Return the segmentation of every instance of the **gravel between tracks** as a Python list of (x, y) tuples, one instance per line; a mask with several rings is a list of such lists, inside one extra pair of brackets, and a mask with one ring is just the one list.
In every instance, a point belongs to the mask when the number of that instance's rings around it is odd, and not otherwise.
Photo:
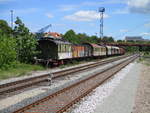
[(72, 111), (68, 111), (71, 113), (131, 113), (134, 104), (134, 100), (136, 89), (137, 89), (138, 79), (140, 71), (140, 65), (136, 63), (132, 63), (123, 69), (112, 78), (105, 83), (94, 90), (89, 96), (82, 99), (84, 101), (82, 101), (74, 106)]
[(74, 67), (83, 66), (89, 64), (96, 63), (92, 61), (90, 62), (89, 62), (81, 64), (76, 65), (63, 68), (57, 68), (47, 69), (43, 71), (34, 71), (27, 74), (23, 76), (19, 77), (15, 77), (4, 80), (0, 80), (0, 85), (3, 84), (11, 82), (20, 80), (32, 77), (39, 76), (41, 75), (50, 73), (60, 71), (67, 69), (73, 68)]
[(132, 113), (150, 113), (150, 66), (142, 65), (142, 73), (140, 75), (140, 83), (139, 83), (137, 92), (135, 101), (135, 105)]
[[(91, 76), (91, 74), (99, 72), (106, 68), (107, 68), (114, 65), (114, 64), (118, 63), (123, 60), (119, 60), (121, 61), (117, 61), (106, 65), (105, 66), (101, 66), (98, 68), (88, 71), (78, 74), (77, 74), (72, 77), (67, 77), (67, 78), (63, 80), (55, 81), (54, 82), (51, 86), (45, 87), (47, 86), (40, 87), (33, 90), (27, 91), (17, 95), (10, 97), (7, 98), (3, 100), (0, 100), (0, 113), (2, 112), (3, 113), (8, 113), (14, 111), (19, 108), (31, 103), (44, 97), (61, 89), (69, 85), (86, 78), (90, 76)], [(124, 61), (126, 59), (125, 57)], [(12, 101), (13, 100), (15, 101)]]
[[(90, 62), (86, 62), (79, 64), (75, 65), (63, 68), (58, 68), (60, 67), (56, 68), (49, 69), (42, 71), (34, 71), (27, 74), (23, 76), (19, 77), (15, 77), (4, 80), (0, 80), (0, 85), (3, 84), (15, 81), (24, 79), (32, 77), (38, 76), (49, 73), (53, 72), (62, 71), (63, 70), (72, 68), (82, 66), (89, 64), (95, 63), (97, 61), (88, 61)], [(116, 56), (114, 57), (110, 57), (105, 59), (101, 59), (101, 61), (112, 59), (118, 57)]]

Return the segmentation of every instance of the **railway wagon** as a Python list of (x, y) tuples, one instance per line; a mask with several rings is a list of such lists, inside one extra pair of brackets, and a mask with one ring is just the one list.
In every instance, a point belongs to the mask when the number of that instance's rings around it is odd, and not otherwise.
[(38, 43), (38, 49), (40, 52), (40, 53), (38, 57), (42, 59), (49, 60), (57, 60), (68, 59), (72, 58), (72, 44), (68, 42), (59, 40), (55, 40), (46, 38), (43, 39), (38, 41), (39, 45)]
[(106, 48), (106, 54), (107, 56), (111, 56), (112, 54), (112, 47), (110, 46), (105, 46)]
[(91, 55), (92, 56), (96, 56), (94, 57), (99, 56), (106, 56), (106, 48), (104, 46), (100, 46), (96, 44), (88, 43), (84, 43), (84, 46), (85, 44), (88, 48), (89, 57)]
[(123, 48), (119, 48), (120, 52), (121, 55), (125, 54), (125, 50)]
[(85, 50), (83, 45), (81, 45), (73, 44), (72, 47), (72, 58), (80, 58), (85, 56), (84, 50)]
[(106, 46), (107, 52), (107, 56), (115, 55), (119, 55), (120, 53), (119, 49), (120, 51), (119, 47), (113, 46)]
[(119, 55), (120, 54), (119, 47), (113, 46), (112, 46), (114, 54), (115, 55)]
[(45, 37), (38, 40), (38, 49), (40, 52), (38, 56), (38, 59), (35, 60), (38, 62), (44, 62), (48, 65), (49, 63), (62, 64), (63, 64), (64, 61), (68, 61), (72, 59), (81, 58), (94, 57), (105, 56), (109, 56), (119, 54), (124, 54), (125, 52), (123, 48), (119, 48), (114, 46), (103, 46), (95, 44), (88, 43), (78, 44), (73, 44), (68, 42), (61, 39), (55, 39), (47, 37)]
[(84, 47), (84, 56), (87, 57), (92, 57), (93, 55), (92, 51), (93, 53), (92, 48), (92, 46), (88, 43), (84, 43), (82, 44)]
[(111, 55), (115, 55), (115, 50), (114, 46), (111, 46)]
[(102, 56), (106, 56), (107, 49), (105, 48), (107, 47), (101, 46), (101, 54)]

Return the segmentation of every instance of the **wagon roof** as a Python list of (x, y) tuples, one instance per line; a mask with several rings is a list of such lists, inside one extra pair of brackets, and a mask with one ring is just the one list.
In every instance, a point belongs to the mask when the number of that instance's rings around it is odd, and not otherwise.
[(113, 46), (106, 46), (107, 48), (111, 48)]
[(119, 49), (119, 47), (113, 46), (112, 47), (112, 48)]
[(101, 46), (97, 44), (91, 43), (83, 43), (83, 45), (86, 44), (84, 45), (89, 45), (93, 47), (94, 48), (101, 48), (105, 46)]
[(94, 47), (99, 47), (99, 45), (95, 44), (89, 44), (92, 45)]
[(70, 42), (58, 40), (52, 40), (54, 43), (59, 44), (72, 44)]
[(63, 40), (57, 39), (51, 39), (47, 38), (43, 38), (39, 40), (45, 40), (53, 42), (56, 44), (71, 44), (71, 43)]
[(91, 46), (95, 48), (101, 48), (105, 46), (101, 46), (97, 44), (90, 43)]

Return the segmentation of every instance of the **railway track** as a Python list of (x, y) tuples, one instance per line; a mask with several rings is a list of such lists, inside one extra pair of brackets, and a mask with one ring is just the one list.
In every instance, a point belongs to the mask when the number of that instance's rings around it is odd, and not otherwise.
[(97, 73), (92, 75), (89, 77), (85, 79), (75, 83), (65, 88), (50, 95), (29, 105), (26, 106), (12, 113), (15, 113), (50, 113), (62, 113), (65, 111), (75, 103), (79, 101), (80, 99), (88, 94), (94, 89), (103, 83), (108, 79), (112, 77), (112, 76), (123, 68), (130, 63), (135, 60), (138, 56), (139, 55), (133, 55), (133, 56), (113, 66), (103, 70), (103, 71)]
[[(50, 76), (50, 74), (46, 74), (38, 76), (25, 79), (12, 82), (0, 85), (0, 95), (3, 95), (7, 93), (13, 92), (27, 88), (40, 83), (42, 82), (46, 82)], [(95, 63), (89, 64), (82, 66), (72, 68), (56, 72), (52, 73), (53, 74), (53, 78), (51, 79), (55, 79), (63, 76), (67, 76), (68, 75), (77, 73), (83, 71), (90, 69), (91, 69), (98, 66), (107, 64), (108, 63), (116, 61), (127, 57), (131, 55), (125, 55), (127, 56), (122, 56), (115, 58), (107, 60), (101, 61)]]

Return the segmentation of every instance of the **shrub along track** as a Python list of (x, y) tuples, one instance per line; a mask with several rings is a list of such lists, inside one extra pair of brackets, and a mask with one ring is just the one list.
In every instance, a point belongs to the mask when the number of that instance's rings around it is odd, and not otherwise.
[[(32, 77), (25, 79), (12, 82), (0, 85), (0, 95), (5, 95), (7, 92), (7, 94), (13, 92), (25, 89), (38, 84), (42, 82), (46, 82), (50, 76), (50, 72), (49, 74), (39, 75), (41, 76)], [(125, 58), (131, 56), (129, 55), (123, 55), (125, 56), (120, 56), (116, 58), (106, 60), (102, 61), (99, 61), (95, 63), (89, 64), (82, 66), (72, 68), (56, 72), (52, 73), (53, 74), (52, 79), (55, 79), (60, 77), (65, 76), (72, 74), (78, 73), (89, 69), (95, 68), (95, 67), (104, 65), (108, 63), (109, 63)]]
[(85, 96), (89, 93), (94, 89), (100, 85), (119, 71), (131, 62), (135, 60), (138, 56), (139, 55), (133, 55), (133, 56), (111, 67), (91, 76), (90, 77), (73, 84), (73, 85), (67, 87), (59, 91), (44, 98), (33, 103), (18, 110), (13, 113), (17, 113), (53, 113), (61, 113), (65, 111), (71, 106), (75, 103), (79, 101), (81, 98)]

